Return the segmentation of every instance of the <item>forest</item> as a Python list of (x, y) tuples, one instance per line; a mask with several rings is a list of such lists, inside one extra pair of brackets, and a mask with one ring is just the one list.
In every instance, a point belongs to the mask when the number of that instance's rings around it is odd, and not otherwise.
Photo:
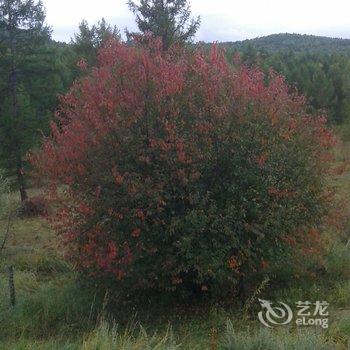
[(228, 350), (349, 349), (350, 342), (350, 39), (294, 34), (277, 34), (236, 42), (195, 42), (202, 19), (193, 15), (188, 0), (157, 0), (127, 1), (139, 31), (131, 32), (101, 18), (96, 24), (83, 20), (69, 42), (56, 42), (41, 0), (0, 0), (0, 349), (224, 349)]

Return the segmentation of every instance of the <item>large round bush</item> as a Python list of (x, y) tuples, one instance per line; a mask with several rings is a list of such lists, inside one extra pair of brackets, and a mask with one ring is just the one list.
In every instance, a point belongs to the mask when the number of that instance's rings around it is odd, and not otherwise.
[(326, 127), (324, 118), (307, 115), (304, 98), (289, 92), (283, 78), (273, 73), (266, 76), (259, 70), (231, 64), (214, 45), (209, 54), (199, 50), (190, 52), (176, 48), (164, 52), (157, 41), (150, 42), (148, 46), (131, 46), (112, 41), (99, 53), (99, 66), (77, 83), (62, 100), (57, 123), (52, 126), (52, 135), (45, 140), (42, 150), (33, 160), (47, 180), (56, 210), (51, 218), (68, 246), (68, 255), (78, 269), (90, 276), (121, 285), (128, 290), (184, 290), (190, 287), (205, 291), (218, 287), (234, 285), (243, 277), (248, 278), (278, 264), (287, 264), (292, 252), (305, 251), (309, 254), (317, 244), (319, 227), (326, 213), (328, 196), (325, 180), (333, 137)]

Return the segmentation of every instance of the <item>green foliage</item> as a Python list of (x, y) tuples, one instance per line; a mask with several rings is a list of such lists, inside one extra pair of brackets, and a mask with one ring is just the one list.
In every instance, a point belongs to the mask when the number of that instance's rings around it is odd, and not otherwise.
[(138, 2), (130, 0), (128, 2), (130, 10), (136, 15), (136, 22), (142, 34), (151, 34), (162, 39), (163, 47), (166, 49), (176, 42), (184, 43), (192, 39), (199, 28), (200, 22), (200, 18), (195, 19), (191, 19), (190, 6), (187, 0), (142, 0)]
[(349, 103), (350, 93), (349, 87), (350, 81), (350, 59), (345, 56), (337, 54), (332, 55), (317, 53), (312, 54), (304, 53), (295, 54), (294, 52), (285, 53), (281, 52), (280, 53), (268, 54), (261, 58), (259, 63), (266, 70), (272, 68), (285, 76), (287, 81), (289, 82), (308, 98), (309, 104), (316, 110), (321, 110), (328, 114), (331, 122), (339, 123), (346, 121), (350, 114), (350, 107)]
[[(2, 102), (1, 111), (1, 117), (0, 140), (1, 143), (0, 156), (3, 165), (10, 170), (16, 169), (18, 160), (18, 154), (20, 154), (22, 158), (38, 138), (37, 130), (42, 125), (42, 120), (37, 117), (33, 106), (30, 101), (30, 97), (24, 88), (18, 87), (17, 90), (17, 100), (20, 107), (15, 119), (11, 113), (12, 105), (11, 97), (5, 97)], [(14, 175), (11, 171), (9, 175)]]
[(79, 27), (79, 31), (74, 37), (71, 42), (71, 46), (75, 53), (78, 59), (84, 59), (89, 66), (93, 66), (97, 64), (97, 55), (98, 51), (103, 45), (107, 40), (112, 39), (120, 40), (120, 33), (116, 26), (112, 27), (111, 25), (107, 24), (103, 17), (98, 23), (90, 28), (88, 22), (84, 20), (80, 23)]
[(234, 53), (240, 53), (243, 62), (249, 66), (258, 65), (268, 72), (271, 68), (283, 75), (292, 87), (297, 88), (299, 92), (306, 96), (312, 109), (324, 111), (329, 116), (331, 122), (342, 123), (349, 119), (350, 113), (350, 40), (291, 34), (280, 34), (232, 43), (220, 43), (220, 46), (225, 48), (229, 57)]
[(282, 51), (288, 53), (292, 51), (296, 53), (325, 53), (327, 54), (338, 53), (350, 55), (350, 39), (346, 39), (332, 38), (319, 36), (282, 33), (280, 34), (275, 34), (242, 41), (222, 43), (228, 48), (233, 48), (241, 50), (247, 46), (250, 45), (257, 49), (258, 51), (262, 50), (266, 50), (270, 52), (278, 52)]
[(0, 0), (0, 7), (0, 106), (0, 166), (5, 167), (9, 175), (16, 175), (17, 181), (21, 191), (22, 200), (27, 199), (24, 173), (26, 168), (25, 155), (31, 147), (39, 143), (41, 133), (46, 131), (57, 102), (57, 94), (64, 91), (71, 80), (64, 63), (64, 59), (50, 39), (50, 30), (45, 23), (45, 14), (42, 2), (30, 0)]

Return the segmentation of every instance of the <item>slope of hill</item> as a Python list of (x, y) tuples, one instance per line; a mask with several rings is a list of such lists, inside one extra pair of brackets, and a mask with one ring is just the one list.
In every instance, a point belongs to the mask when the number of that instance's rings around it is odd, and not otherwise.
[(251, 46), (258, 50), (265, 50), (271, 52), (284, 51), (303, 52), (334, 53), (340, 53), (350, 55), (350, 39), (331, 38), (327, 37), (308, 35), (282, 33), (257, 38), (234, 42), (228, 42), (222, 43), (223, 47), (241, 50), (248, 46)]

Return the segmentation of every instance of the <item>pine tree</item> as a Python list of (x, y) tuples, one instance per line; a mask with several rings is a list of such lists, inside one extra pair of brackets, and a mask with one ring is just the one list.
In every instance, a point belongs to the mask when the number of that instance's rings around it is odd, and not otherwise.
[(181, 42), (183, 43), (191, 40), (198, 30), (200, 23), (200, 17), (195, 19), (191, 17), (190, 6), (187, 0), (140, 0), (139, 4), (134, 1), (129, 0), (128, 4), (130, 9), (136, 17), (136, 22), (142, 34), (150, 33), (154, 36), (159, 37), (162, 39), (164, 49), (169, 48), (174, 42)]
[(242, 54), (242, 58), (244, 62), (247, 66), (251, 67), (256, 65), (258, 60), (258, 52), (254, 47), (254, 46), (249, 43), (244, 49)]
[(89, 65), (96, 65), (97, 55), (98, 51), (108, 39), (114, 38), (118, 40), (120, 39), (120, 33), (116, 26), (112, 26), (107, 23), (103, 17), (98, 23), (90, 28), (88, 22), (84, 19), (79, 25), (79, 32), (74, 35), (74, 39), (72, 39), (72, 46), (78, 57), (80, 60), (82, 58), (86, 60)]
[(24, 82), (32, 82), (35, 63), (40, 55), (47, 54), (41, 49), (50, 40), (50, 30), (45, 24), (45, 12), (41, 1), (36, 2), (32, 0), (0, 0), (0, 74), (5, 78), (1, 84), (0, 127), (0, 154), (3, 165), (10, 171), (14, 170), (16, 175), (22, 201), (28, 199), (24, 174), (24, 157), (32, 144), (33, 138), (33, 130), (39, 126), (40, 114), (32, 107), (29, 92), (32, 87)]

